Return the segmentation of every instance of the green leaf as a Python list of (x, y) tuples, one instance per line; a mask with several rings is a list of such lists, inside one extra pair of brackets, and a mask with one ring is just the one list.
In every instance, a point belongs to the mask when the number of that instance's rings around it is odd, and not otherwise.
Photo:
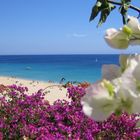
[(100, 11), (97, 6), (94, 6), (92, 10), (91, 16), (90, 17), (90, 21), (94, 20), (94, 18), (98, 15)]
[(106, 21), (107, 18), (110, 13), (114, 8), (115, 10), (115, 6), (112, 4), (107, 2), (109, 1), (105, 0), (104, 1), (102, 0), (97, 0), (95, 5), (93, 6), (90, 18), (90, 22), (91, 21), (95, 19), (95, 17), (97, 17), (99, 13), (101, 13), (98, 25), (99, 26)]
[(100, 12), (102, 3), (99, 1), (97, 1), (95, 5), (92, 9), (91, 16), (90, 17), (90, 21), (94, 20), (95, 18), (99, 13)]
[(103, 9), (101, 12), (100, 20), (99, 21), (98, 26), (99, 26), (103, 23), (105, 22), (111, 11), (115, 9), (115, 6), (111, 4), (108, 4), (108, 7)]

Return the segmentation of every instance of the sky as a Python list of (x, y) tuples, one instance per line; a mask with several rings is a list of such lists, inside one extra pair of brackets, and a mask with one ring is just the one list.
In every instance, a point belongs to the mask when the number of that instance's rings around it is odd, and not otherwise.
[[(118, 28), (122, 27), (121, 17), (116, 9), (110, 16), (105, 24), (98, 28), (96, 26), (98, 22), (99, 16), (94, 22), (89, 22), (90, 15), (93, 4), (95, 4), (95, 0), (0, 0), (0, 55), (4, 55), (35, 54), (98, 54), (131, 53), (140, 53), (140, 46), (132, 46), (125, 50), (120, 50), (112, 49), (108, 46), (104, 40), (104, 36), (106, 29), (113, 27)], [(140, 0), (132, 0), (136, 6), (140, 7)], [(133, 15), (137, 16), (137, 12), (130, 10), (129, 15)]]

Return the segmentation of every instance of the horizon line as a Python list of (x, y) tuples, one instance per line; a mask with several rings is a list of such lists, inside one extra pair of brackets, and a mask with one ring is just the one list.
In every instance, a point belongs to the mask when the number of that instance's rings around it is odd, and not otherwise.
[(116, 55), (127, 54), (136, 54), (134, 53), (90, 53), (92, 54), (88, 53), (90, 54), (85, 53), (85, 54), (84, 53), (80, 54), (76, 53), (73, 54), (73, 53), (69, 54), (0, 54), (0, 56), (4, 56), (8, 55), (6, 56), (18, 55), (16, 56), (23, 55), (21, 56), (25, 55)]

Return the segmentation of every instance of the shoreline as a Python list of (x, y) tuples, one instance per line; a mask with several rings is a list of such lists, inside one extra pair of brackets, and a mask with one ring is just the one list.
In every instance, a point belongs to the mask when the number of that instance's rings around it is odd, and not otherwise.
[(0, 84), (2, 84), (6, 86), (15, 84), (19, 86), (23, 86), (28, 88), (29, 91), (27, 92), (30, 94), (34, 93), (41, 89), (45, 89), (44, 91), (45, 95), (45, 99), (49, 101), (51, 105), (52, 103), (58, 99), (63, 100), (63, 99), (68, 100), (69, 100), (66, 95), (67, 93), (67, 89), (63, 87), (60, 86), (62, 85), (56, 82), (55, 83), (53, 82), (49, 82), (48, 80), (48, 82), (36, 80), (27, 79), (14, 77), (12, 76), (0, 76)]
[(35, 79), (22, 77), (14, 76), (10, 75), (12, 76), (8, 75), (0, 75), (0, 77), (4, 77), (7, 78), (5, 77), (10, 78), (14, 78), (28, 81), (36, 81), (46, 83), (50, 83), (61, 84), (57, 81), (49, 80), (50, 79), (46, 80)]

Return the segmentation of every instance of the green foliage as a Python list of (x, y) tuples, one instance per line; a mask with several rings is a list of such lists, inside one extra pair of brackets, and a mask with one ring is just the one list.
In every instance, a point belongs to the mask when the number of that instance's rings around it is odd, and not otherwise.
[(123, 22), (123, 24), (126, 24), (127, 22), (127, 12), (130, 6), (131, 2), (131, 0), (121, 0), (121, 5), (119, 9), (120, 12), (122, 16)]
[(90, 17), (90, 21), (94, 20), (96, 16), (100, 13), (101, 13), (98, 25), (99, 26), (106, 21), (107, 18), (112, 10), (116, 8), (115, 7), (113, 4), (109, 3), (108, 2), (107, 0), (101, 1), (103, 0), (97, 0), (96, 4), (95, 5), (94, 7), (93, 5), (92, 12)]
[(129, 6), (131, 6), (131, 0), (120, 0), (120, 2), (113, 0), (97, 0), (94, 6), (93, 6), (90, 18), (90, 21), (93, 21), (100, 13), (100, 18), (98, 24), (98, 26), (102, 25), (105, 21), (106, 23), (106, 20), (109, 15), (116, 7), (117, 4), (119, 7), (119, 11), (121, 15), (123, 20), (123, 24), (126, 24), (127, 22), (127, 13), (129, 8), (131, 8), (135, 10), (138, 11), (139, 11), (139, 9), (135, 9), (136, 8), (134, 6), (133, 8)]

